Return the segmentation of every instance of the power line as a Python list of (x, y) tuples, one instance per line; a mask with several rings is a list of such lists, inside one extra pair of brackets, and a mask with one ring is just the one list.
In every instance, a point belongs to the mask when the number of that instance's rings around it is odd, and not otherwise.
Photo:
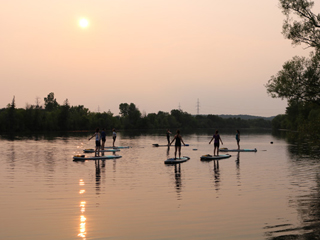
[(199, 97), (197, 100), (197, 115), (199, 115), (200, 107)]

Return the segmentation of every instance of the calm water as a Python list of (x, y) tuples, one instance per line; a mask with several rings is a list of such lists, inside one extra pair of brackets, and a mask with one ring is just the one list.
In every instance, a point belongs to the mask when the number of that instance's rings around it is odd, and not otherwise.
[[(94, 140), (88, 141), (88, 135), (57, 137), (40, 136), (36, 137), (15, 137), (14, 139), (0, 138), (0, 146), (2, 150), (0, 161), (0, 208), (1, 212), (0, 239), (30, 239), (34, 240), (67, 239), (89, 240), (106, 239), (228, 239), (319, 239), (320, 205), (320, 161), (307, 155), (295, 154), (296, 147), (270, 134), (247, 134), (243, 132), (241, 136), (241, 148), (258, 148), (257, 153), (231, 153), (233, 157), (217, 162), (201, 162), (199, 156), (213, 152), (213, 146), (208, 144), (212, 133), (182, 134), (184, 139), (191, 146), (182, 148), (182, 155), (188, 155), (191, 159), (177, 167), (163, 164), (168, 155), (173, 158), (175, 148), (152, 147), (153, 143), (166, 144), (165, 134), (127, 135), (118, 133), (117, 145), (132, 146), (117, 153), (123, 157), (117, 160), (73, 162), (72, 156), (94, 146)], [(222, 134), (223, 147), (236, 148), (235, 134)], [(111, 145), (111, 135), (106, 144)]]

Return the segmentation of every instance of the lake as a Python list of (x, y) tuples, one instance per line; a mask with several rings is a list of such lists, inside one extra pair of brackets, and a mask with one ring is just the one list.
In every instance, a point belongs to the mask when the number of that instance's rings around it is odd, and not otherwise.
[[(28, 136), (0, 137), (0, 146), (2, 150), (0, 161), (0, 208), (1, 212), (0, 239), (12, 240), (21, 239), (42, 240), (61, 239), (97, 240), (104, 239), (120, 240), (125, 239), (241, 239), (245, 240), (274, 239), (319, 239), (320, 205), (320, 162), (318, 158), (297, 151), (297, 146), (268, 132), (251, 132), (241, 131), (241, 148), (257, 148), (258, 152), (231, 152), (231, 158), (218, 161), (200, 162), (201, 155), (213, 153), (213, 144), (208, 145), (214, 131), (208, 130), (190, 133), (182, 132), (183, 140), (190, 146), (182, 147), (182, 156), (189, 156), (190, 160), (179, 165), (165, 165), (164, 161), (169, 157), (174, 157), (174, 147), (152, 147), (153, 143), (166, 144), (165, 132), (138, 133), (134, 132), (118, 132), (116, 146), (131, 146), (117, 153), (121, 158), (115, 160), (74, 162), (73, 155), (81, 153), (84, 148), (94, 148), (94, 140), (87, 141), (91, 133), (80, 133), (56, 135), (32, 135)], [(219, 131), (224, 144), (220, 147), (236, 148), (235, 132)], [(106, 145), (112, 145), (112, 137), (110, 132)]]

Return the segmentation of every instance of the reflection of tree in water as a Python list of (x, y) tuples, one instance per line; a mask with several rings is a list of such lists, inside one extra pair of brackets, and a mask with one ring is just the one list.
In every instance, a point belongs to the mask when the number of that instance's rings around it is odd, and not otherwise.
[[(300, 215), (301, 223), (299, 227), (295, 227), (291, 224), (284, 224), (264, 227), (268, 230), (266, 233), (267, 236), (283, 234), (284, 235), (273, 237), (267, 238), (270, 240), (315, 240), (320, 239), (320, 177), (318, 174), (316, 179), (317, 185), (315, 188), (313, 193), (304, 196), (300, 196), (300, 199), (297, 200), (297, 209)], [(301, 234), (292, 234), (290, 233), (305, 232)]]
[[(305, 141), (303, 142), (296, 140), (295, 145), (288, 145), (289, 158), (291, 159), (293, 166), (292, 175), (295, 179), (296, 182), (309, 185), (307, 194), (305, 190), (301, 190), (304, 194), (297, 197), (296, 200), (292, 200), (288, 203), (297, 208), (300, 220), (299, 226), (294, 226), (291, 224), (284, 224), (265, 227), (267, 236), (278, 235), (282, 236), (271, 237), (267, 239), (274, 240), (288, 240), (294, 239), (313, 240), (320, 239), (320, 175), (317, 170), (311, 172), (307, 169), (320, 169), (319, 158), (319, 151), (314, 150), (318, 148)], [(315, 180), (315, 187), (309, 187), (310, 183), (306, 182)], [(297, 172), (301, 170), (303, 174), (301, 175)], [(315, 173), (315, 177), (311, 176)]]
[(288, 148), (289, 153), (293, 155), (289, 157), (294, 158), (297, 156), (302, 157), (306, 156), (309, 157), (320, 158), (320, 147), (319, 142), (315, 141), (314, 142), (313, 136), (307, 136), (306, 134), (297, 132), (289, 131), (275, 131), (271, 134), (275, 137), (279, 139), (285, 140), (287, 143), (291, 144)]

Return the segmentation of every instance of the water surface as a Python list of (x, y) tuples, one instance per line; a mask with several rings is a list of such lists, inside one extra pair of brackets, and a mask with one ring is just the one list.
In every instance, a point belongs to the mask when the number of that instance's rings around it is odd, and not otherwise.
[[(89, 135), (49, 136), (44, 135), (24, 137), (0, 138), (0, 146), (2, 150), (0, 161), (0, 206), (1, 212), (0, 239), (30, 239), (34, 240), (67, 239), (122, 239), (254, 239), (317, 239), (320, 214), (320, 182), (318, 174), (320, 166), (319, 159), (295, 153), (296, 146), (268, 133), (248, 134), (244, 131), (241, 136), (241, 148), (258, 148), (257, 153), (231, 153), (233, 157), (217, 162), (201, 162), (199, 156), (213, 152), (213, 146), (208, 144), (211, 138), (211, 133), (183, 134), (184, 141), (191, 146), (182, 148), (182, 154), (192, 158), (179, 166), (165, 165), (164, 160), (174, 156), (174, 148), (152, 147), (153, 143), (166, 144), (165, 134), (129, 134), (119, 133), (116, 144), (131, 147), (117, 152), (123, 157), (115, 160), (74, 162), (72, 156), (94, 146), (94, 140), (87, 141)], [(221, 132), (221, 137), (224, 143), (223, 147), (236, 148), (235, 134)], [(108, 136), (107, 145), (112, 144), (112, 137)]]

